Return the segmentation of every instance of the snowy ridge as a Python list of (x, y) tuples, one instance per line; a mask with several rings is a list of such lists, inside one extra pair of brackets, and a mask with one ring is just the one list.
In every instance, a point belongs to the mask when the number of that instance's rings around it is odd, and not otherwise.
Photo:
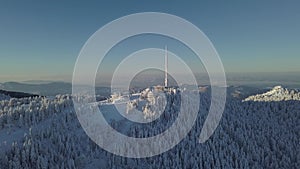
[(296, 100), (300, 100), (300, 94), (299, 92), (295, 90), (291, 90), (284, 88), (281, 86), (275, 86), (273, 89), (267, 92), (262, 94), (258, 94), (256, 95), (250, 96), (243, 100), (244, 101), (260, 101), (264, 102), (277, 101), (281, 101)]
[[(136, 169), (153, 168), (179, 169), (184, 168), (200, 169), (205, 168), (296, 168), (300, 165), (299, 146), (300, 130), (299, 125), (300, 113), (300, 106), (299, 101), (286, 102), (282, 101), (274, 102), (246, 102), (241, 104), (240, 100), (228, 98), (227, 103), (221, 122), (212, 137), (205, 144), (199, 144), (199, 136), (211, 102), (210, 92), (201, 92), (200, 111), (194, 127), (184, 140), (172, 149), (160, 155), (149, 158), (141, 159), (125, 158), (111, 154), (97, 146), (84, 132), (77, 118), (70, 95), (59, 95), (53, 98), (37, 97), (4, 100), (0, 101), (0, 168), (22, 168), (26, 169), (33, 168), (66, 168), (70, 169), (77, 168), (92, 168), (132, 168)], [(156, 135), (166, 130), (174, 121), (179, 107), (180, 97), (176, 94), (167, 96), (166, 111), (154, 122), (148, 125), (141, 125), (115, 119), (108, 122), (112, 127), (126, 135), (133, 137), (147, 137)], [(186, 108), (194, 109), (187, 102)], [(111, 144), (116, 140), (104, 140)], [(122, 102), (121, 98), (115, 102)], [(112, 103), (103, 107), (112, 105)], [(107, 114), (113, 113), (108, 111)]]

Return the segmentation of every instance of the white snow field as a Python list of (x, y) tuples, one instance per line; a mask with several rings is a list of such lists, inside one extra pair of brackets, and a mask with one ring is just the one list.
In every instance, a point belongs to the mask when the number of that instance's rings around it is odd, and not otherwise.
[[(148, 158), (134, 159), (117, 156), (107, 152), (99, 147), (86, 135), (81, 126), (74, 111), (71, 95), (59, 95), (49, 98), (45, 97), (23, 98), (10, 98), (0, 99), (0, 169), (21, 168), (49, 169), (78, 168), (126, 168), (130, 169), (161, 168), (190, 168), (194, 169), (204, 168), (298, 168), (300, 164), (300, 102), (296, 99), (280, 99), (283, 98), (294, 98), (299, 95), (296, 91), (282, 92), (281, 87), (276, 87), (267, 94), (250, 97), (244, 100), (238, 97), (233, 97), (229, 92), (225, 109), (220, 124), (210, 139), (203, 144), (199, 143), (198, 139), (210, 105), (210, 91), (209, 87), (199, 92), (200, 102), (200, 109), (196, 123), (186, 138), (181, 141), (178, 145), (163, 154)], [(156, 135), (167, 129), (173, 123), (177, 116), (177, 112), (180, 101), (179, 94), (173, 94), (167, 93), (167, 104), (165, 104), (166, 111), (149, 124), (135, 123), (116, 113), (115, 104), (121, 104), (126, 115), (131, 115), (133, 119), (142, 118), (146, 119), (154, 115), (152, 111), (145, 111), (145, 105), (152, 102), (144, 99), (140, 100), (142, 93), (132, 96), (129, 106), (121, 97), (112, 102), (106, 101), (98, 102), (100, 108), (109, 123), (117, 130), (129, 136), (136, 137), (147, 137)], [(135, 112), (134, 108), (142, 111)]]

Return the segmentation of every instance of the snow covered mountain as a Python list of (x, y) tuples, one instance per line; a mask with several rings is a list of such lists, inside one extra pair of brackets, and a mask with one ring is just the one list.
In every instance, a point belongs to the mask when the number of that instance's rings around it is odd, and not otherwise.
[(281, 86), (275, 86), (274, 88), (267, 92), (262, 94), (253, 95), (248, 97), (242, 101), (259, 101), (263, 102), (278, 101), (298, 100), (300, 100), (300, 93), (296, 90), (291, 90), (284, 88)]
[[(100, 148), (86, 135), (79, 122), (73, 107), (73, 103), (70, 95), (58, 95), (54, 97), (15, 98), (0, 101), (0, 168), (23, 168), (27, 169), (32, 168), (80, 168), (132, 168), (136, 169), (153, 168), (170, 168), (174, 169), (189, 168), (197, 169), (204, 168), (298, 168), (300, 162), (299, 149), (300, 135), (299, 120), (300, 102), (296, 100), (271, 102), (244, 102), (240, 99), (229, 97), (220, 124), (210, 139), (205, 144), (199, 144), (199, 136), (211, 102), (210, 91), (200, 90), (200, 110), (195, 125), (186, 138), (181, 141), (177, 146), (163, 154), (143, 159), (125, 158), (111, 154)], [(126, 135), (133, 137), (146, 137), (156, 135), (166, 130), (177, 118), (176, 112), (179, 99), (176, 94), (170, 94), (166, 108), (160, 117), (149, 125), (145, 124), (127, 123), (126, 119), (107, 120), (112, 127)], [(128, 105), (130, 109), (135, 106), (141, 108), (133, 102), (137, 100), (141, 105), (146, 99), (151, 103), (160, 103), (153, 99), (153, 93), (146, 89), (138, 96), (133, 95), (132, 104)], [(276, 93), (285, 94), (285, 89), (281, 92), (281, 88), (277, 87), (270, 92), (273, 97)], [(108, 117), (114, 112), (109, 107), (103, 116)], [(122, 102), (122, 99), (116, 97), (114, 104)], [(140, 96), (145, 99), (138, 100)], [(108, 104), (101, 108), (107, 108)]]

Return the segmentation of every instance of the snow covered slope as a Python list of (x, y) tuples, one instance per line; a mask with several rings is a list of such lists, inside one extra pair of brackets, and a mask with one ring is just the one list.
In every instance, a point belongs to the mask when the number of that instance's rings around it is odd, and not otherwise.
[[(153, 168), (179, 169), (188, 168), (198, 169), (203, 168), (298, 168), (300, 161), (299, 151), (300, 133), (299, 121), (300, 117), (300, 101), (295, 100), (271, 102), (242, 102), (242, 100), (228, 98), (226, 107), (219, 125), (212, 137), (205, 144), (199, 144), (199, 136), (211, 102), (210, 92), (200, 91), (200, 110), (195, 124), (188, 136), (172, 149), (160, 155), (149, 158), (141, 159), (125, 158), (108, 153), (95, 144), (84, 132), (75, 113), (70, 95), (59, 95), (53, 98), (42, 97), (13, 99), (0, 101), (0, 168), (34, 168), (38, 169), (43, 168), (87, 168), (132, 168), (136, 169)], [(176, 94), (167, 97), (169, 101), (165, 112), (155, 121), (150, 124), (143, 124), (127, 123), (124, 119), (120, 120), (116, 119), (111, 121), (109, 115), (114, 112), (111, 108), (107, 108), (108, 122), (112, 127), (126, 135), (133, 137), (145, 137), (157, 135), (168, 128), (176, 120), (177, 101)]]
[(281, 86), (275, 86), (274, 88), (267, 92), (262, 94), (259, 94), (247, 97), (244, 101), (262, 101), (266, 102), (275, 101), (281, 101), (296, 100), (300, 100), (300, 93), (296, 90), (291, 90), (284, 88)]

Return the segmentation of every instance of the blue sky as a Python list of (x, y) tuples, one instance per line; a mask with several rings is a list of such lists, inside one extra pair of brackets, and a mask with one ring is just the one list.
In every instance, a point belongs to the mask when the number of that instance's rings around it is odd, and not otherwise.
[(76, 1), (42, 1), (5, 1), (0, 3), (0, 82), (7, 81), (17, 81), (37, 79), (48, 80), (70, 80), (76, 59), (83, 45), (94, 32), (109, 22), (125, 15), (140, 12), (160, 12), (169, 13), (184, 18), (197, 26), (205, 33), (215, 46), (223, 62), (226, 72), (300, 72), (300, 31), (300, 1), (292, 1), (233, 1), (176, 1), (172, 0), (158, 1)]

